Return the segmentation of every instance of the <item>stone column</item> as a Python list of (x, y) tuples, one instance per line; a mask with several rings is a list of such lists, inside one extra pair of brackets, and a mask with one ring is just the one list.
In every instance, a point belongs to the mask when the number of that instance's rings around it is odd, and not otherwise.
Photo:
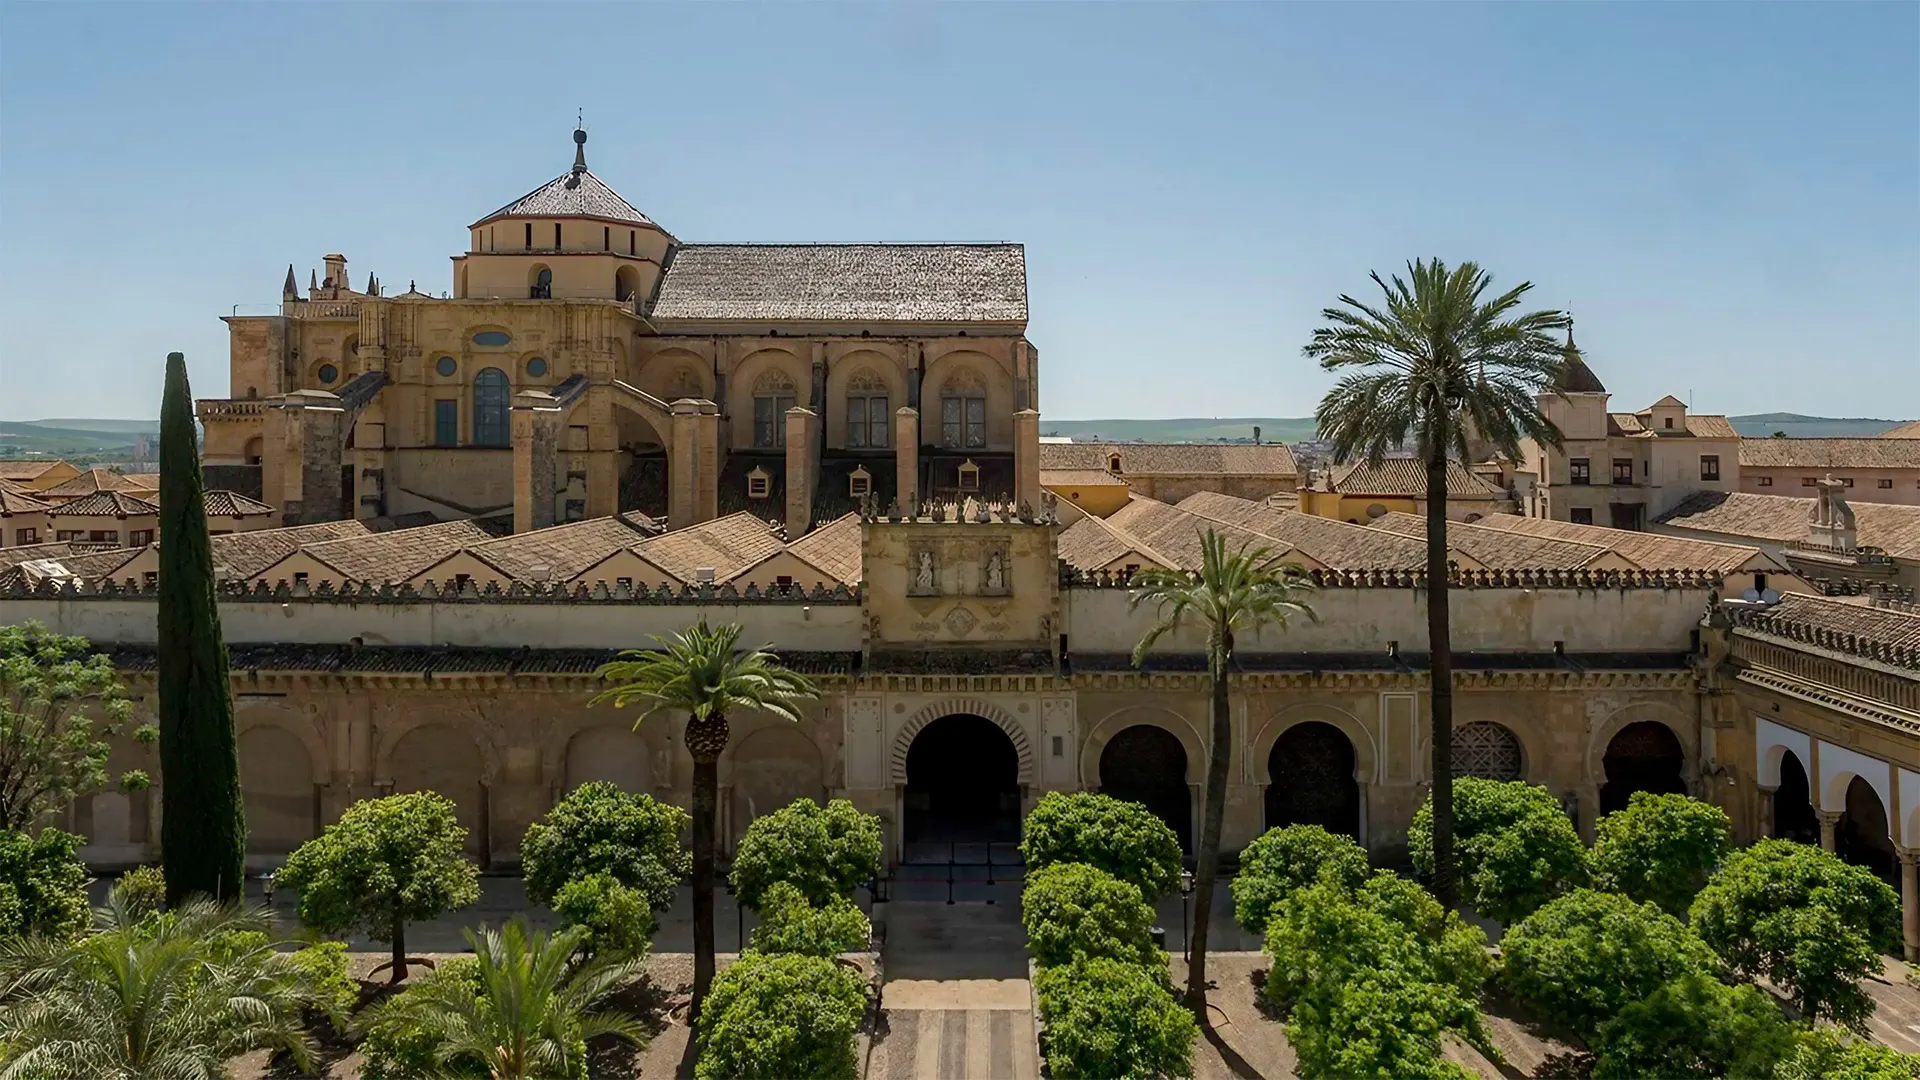
[(555, 521), (557, 447), (563, 411), (551, 395), (542, 390), (523, 390), (515, 395), (511, 411), (511, 429), (513, 453), (514, 533), (523, 533), (552, 525)]
[(699, 400), (689, 398), (672, 401), (669, 440), (669, 498), (668, 529), (680, 529), (698, 523), (698, 432)]
[(910, 514), (918, 500), (918, 452), (920, 440), (918, 411), (911, 407), (902, 407), (896, 411), (894, 423), (894, 439), (896, 454), (896, 497), (902, 509)]
[(1758, 786), (1757, 791), (1758, 798), (1757, 817), (1758, 827), (1756, 836), (1752, 837), (1750, 842), (1756, 842), (1761, 839), (1771, 838), (1774, 834), (1774, 797), (1777, 787)]
[(1816, 810), (1815, 814), (1819, 824), (1821, 849), (1831, 853), (1836, 851), (1836, 829), (1845, 812), (1837, 811)]
[(698, 520), (703, 522), (718, 518), (718, 489), (723, 460), (720, 439), (719, 409), (717, 403), (701, 400), (699, 413), (695, 421), (698, 457), (696, 462), (697, 486), (695, 494)]
[(341, 473), (347, 415), (337, 395), (325, 391), (301, 390), (287, 394), (271, 408), (281, 414), (284, 454), (279, 464), (282, 520), (289, 525), (342, 520), (352, 516), (345, 504)]
[(811, 410), (796, 406), (786, 412), (785, 482), (786, 500), (786, 534), (789, 541), (800, 539), (810, 528), (815, 474), (813, 449), (816, 414)]
[(1900, 867), (1904, 958), (1909, 962), (1920, 961), (1920, 875), (1916, 871), (1916, 864), (1920, 859), (1920, 849), (1897, 846), (1896, 851)]
[(1014, 413), (1015, 499), (1028, 506), (1038, 508), (1040, 501), (1040, 494), (1038, 437), (1039, 413), (1032, 409), (1023, 409)]

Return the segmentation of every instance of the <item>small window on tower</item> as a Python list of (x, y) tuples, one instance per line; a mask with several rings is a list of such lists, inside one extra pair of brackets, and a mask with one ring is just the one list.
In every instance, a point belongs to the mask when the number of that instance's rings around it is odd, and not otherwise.
[(958, 468), (958, 485), (960, 490), (964, 492), (978, 492), (980, 488), (980, 468), (969, 458)]
[(747, 494), (750, 499), (764, 499), (770, 496), (771, 476), (767, 471), (760, 467), (756, 467), (747, 475)]
[(849, 495), (853, 498), (862, 498), (870, 494), (872, 487), (871, 474), (863, 467), (858, 467), (849, 476)]
[(555, 250), (559, 250), (562, 246), (562, 227), (560, 223), (556, 222), (554, 226), (554, 246)]
[(610, 227), (603, 226), (603, 250), (611, 251)]
[(1119, 474), (1122, 470), (1122, 464), (1120, 455), (1116, 453), (1108, 456), (1107, 469), (1110, 473)]
[(528, 250), (533, 249), (533, 226), (530, 222), (525, 225), (524, 247)]

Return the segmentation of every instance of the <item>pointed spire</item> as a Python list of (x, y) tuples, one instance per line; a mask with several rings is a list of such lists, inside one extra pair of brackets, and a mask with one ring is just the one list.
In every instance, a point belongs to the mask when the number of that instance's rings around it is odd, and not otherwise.
[(296, 280), (293, 265), (289, 264), (283, 288), (283, 299), (294, 299), (298, 296)]
[(572, 168), (573, 173), (577, 174), (587, 171), (587, 166), (584, 151), (584, 147), (587, 140), (587, 134), (584, 129), (582, 122), (573, 133), (573, 139), (576, 145), (576, 155), (574, 164)]
[(316, 271), (310, 268), (309, 296), (312, 297), (318, 293), (319, 285)]
[(370, 272), (367, 284), (365, 291), (367, 295), (374, 296), (378, 296), (378, 286), (374, 275)]

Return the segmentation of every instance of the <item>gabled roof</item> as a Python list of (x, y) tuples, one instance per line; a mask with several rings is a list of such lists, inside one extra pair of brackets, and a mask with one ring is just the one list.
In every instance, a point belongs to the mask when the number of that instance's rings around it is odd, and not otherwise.
[(1764, 611), (1749, 625), (1763, 633), (1771, 630), (1781, 634), (1788, 625), (1808, 626), (1854, 636), (1864, 642), (1920, 650), (1920, 615), (1910, 610), (1872, 606), (1857, 598), (1839, 598), (1805, 593), (1791, 592), (1782, 595), (1779, 602)]
[(12, 547), (0, 547), (0, 570), (22, 562), (47, 559), (61, 559), (72, 554), (72, 546), (64, 541)]
[(1113, 456), (1120, 457), (1119, 475), (1164, 476), (1212, 475), (1273, 477), (1298, 475), (1298, 467), (1289, 447), (1281, 444), (1179, 443), (1043, 443), (1038, 446), (1041, 470), (1108, 470)]
[[(445, 556), (421, 572), (431, 575), (435, 567), (460, 554), (472, 555), (502, 573), (502, 582), (568, 581), (615, 552), (629, 548), (653, 534), (653, 530), (622, 514), (558, 525), (466, 546)], [(548, 569), (543, 578), (537, 572), (538, 566)]]
[[(1448, 521), (1446, 534), (1449, 548), (1465, 552), (1491, 569), (1582, 569), (1599, 560), (1632, 564), (1632, 560), (1598, 544), (1508, 532), (1457, 521)], [(1371, 526), (1424, 542), (1428, 534), (1424, 516), (1395, 511), (1373, 520)], [(1617, 558), (1607, 560), (1609, 553)]]
[(585, 130), (576, 129), (573, 136), (576, 147), (575, 163), (569, 170), (477, 221), (472, 227), (506, 217), (584, 217), (630, 225), (659, 228), (653, 221), (615, 192), (586, 167), (584, 147), (587, 137)]
[(1652, 426), (1650, 409), (1637, 413), (1609, 413), (1609, 436), (1686, 437), (1735, 440), (1740, 437), (1725, 415), (1687, 413), (1682, 425), (1673, 429)]
[(656, 320), (719, 321), (986, 322), (1024, 325), (1028, 316), (1024, 247), (1015, 244), (687, 244), (676, 249), (648, 314)]
[[(112, 579), (117, 571), (138, 556), (144, 548), (120, 548), (103, 551), (41, 556), (37, 559), (23, 560), (0, 569), (0, 589), (36, 587), (44, 580), (70, 578), (85, 580)], [(26, 549), (5, 549), (11, 551)]]
[(493, 535), (472, 520), (459, 520), (414, 528), (375, 533), (307, 545), (263, 570), (258, 575), (273, 578), (273, 569), (296, 553), (305, 555), (334, 570), (343, 581), (385, 583), (405, 582), (455, 550), (491, 539)]
[(151, 491), (156, 489), (132, 482), (130, 478), (107, 469), (95, 467), (83, 471), (71, 478), (42, 492), (43, 496), (54, 499), (75, 498), (101, 491)]
[(1687, 408), (1686, 403), (1681, 401), (1672, 395), (1666, 395), (1640, 412), (1644, 413), (1659, 408)]
[(785, 545), (787, 550), (837, 580), (853, 585), (863, 579), (863, 537), (860, 516), (856, 513), (850, 513), (811, 531), (800, 539)]
[[(1688, 530), (1778, 542), (1806, 539), (1816, 499), (1744, 492), (1697, 492), (1654, 520), (1658, 523)], [(1879, 548), (1890, 554), (1910, 560), (1920, 560), (1920, 507), (1858, 500), (1847, 503), (1856, 518), (1856, 540), (1860, 545)]]
[(0, 478), (19, 481), (30, 481), (39, 477), (49, 470), (66, 463), (58, 459), (0, 459)]
[(1049, 469), (1043, 467), (1040, 471), (1040, 483), (1044, 486), (1100, 487), (1127, 486), (1126, 480), (1102, 469)]
[[(1426, 491), (1425, 463), (1415, 459), (1383, 459), (1377, 463), (1362, 461), (1336, 468), (1331, 479), (1332, 490), (1343, 495), (1364, 496), (1368, 495), (1425, 497)], [(1447, 470), (1448, 498), (1496, 498), (1505, 494), (1500, 488), (1456, 462), (1449, 462)]]
[[(1298, 559), (1316, 563), (1321, 561), (1304, 553), (1295, 552), (1291, 544), (1236, 523), (1212, 519), (1179, 507), (1136, 495), (1129, 503), (1103, 522), (1122, 542), (1108, 559), (1131, 550), (1154, 557), (1175, 569), (1198, 569), (1203, 563), (1202, 538), (1209, 529), (1228, 543), (1230, 549), (1265, 548), (1275, 556), (1293, 555)], [(1080, 558), (1089, 558), (1099, 553), (1091, 534), (1084, 533), (1075, 542), (1090, 545)], [(1102, 564), (1089, 562), (1082, 568), (1091, 568)]]
[(1194, 567), (1176, 565), (1174, 560), (1156, 551), (1142, 540), (1113, 526), (1103, 519), (1087, 515), (1061, 532), (1058, 541), (1058, 557), (1077, 570), (1098, 570), (1129, 554), (1136, 554), (1166, 569), (1190, 569)]
[(371, 532), (367, 524), (357, 519), (233, 533), (209, 537), (213, 565), (225, 569), (231, 580), (251, 580), (261, 571), (303, 546), (366, 535)]
[(204, 512), (207, 517), (242, 517), (273, 513), (275, 508), (265, 503), (229, 490), (216, 489), (204, 491)]
[(97, 517), (125, 517), (156, 515), (160, 508), (154, 503), (121, 491), (104, 489), (56, 506), (49, 512), (58, 517), (82, 516)]
[(1608, 391), (1590, 368), (1578, 354), (1569, 356), (1556, 382), (1555, 388), (1563, 393), (1593, 393), (1604, 394)]
[(46, 513), (53, 509), (52, 505), (27, 495), (24, 489), (10, 484), (0, 485), (0, 513), (13, 514)]
[(1741, 440), (1739, 451), (1740, 464), (1744, 467), (1826, 469), (1920, 469), (1920, 438), (1890, 438), (1884, 436), (1868, 438), (1835, 437), (1825, 438), (1747, 438)]
[(741, 568), (765, 557), (783, 546), (766, 523), (750, 512), (744, 511), (704, 523), (672, 531), (635, 545), (631, 550), (685, 582), (694, 582), (699, 569), (711, 568), (717, 581), (724, 580)]
[(1773, 570), (1786, 574), (1788, 569), (1757, 548), (1657, 533), (1627, 530), (1509, 514), (1490, 514), (1474, 523), (1477, 527), (1592, 544), (1615, 551), (1647, 570), (1691, 569), (1733, 572), (1755, 560), (1770, 564)]
[(1920, 439), (1920, 421), (1912, 421), (1898, 426), (1881, 434), (1879, 438), (1905, 438)]
[(1413, 540), (1382, 531), (1301, 512), (1270, 508), (1261, 503), (1213, 492), (1199, 492), (1180, 502), (1179, 508), (1213, 520), (1236, 524), (1284, 542), (1326, 566), (1341, 569), (1424, 569), (1426, 559), (1425, 540)]

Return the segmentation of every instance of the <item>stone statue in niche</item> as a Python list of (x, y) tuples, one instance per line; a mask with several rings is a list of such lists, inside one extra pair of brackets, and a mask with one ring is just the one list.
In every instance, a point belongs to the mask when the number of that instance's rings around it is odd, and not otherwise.
[(1004, 596), (1010, 593), (1009, 563), (1010, 551), (1004, 539), (986, 541), (982, 546), (977, 583), (977, 592), (982, 595), (993, 596)]
[(986, 568), (984, 581), (986, 590), (996, 592), (1003, 591), (1005, 587), (1005, 571), (1001, 552), (995, 550), (989, 557)]
[(940, 596), (939, 565), (933, 543), (911, 545), (908, 555), (908, 594), (912, 596)]
[(922, 550), (919, 555), (915, 571), (915, 587), (917, 591), (928, 592), (932, 591), (934, 583), (934, 571), (930, 552)]

